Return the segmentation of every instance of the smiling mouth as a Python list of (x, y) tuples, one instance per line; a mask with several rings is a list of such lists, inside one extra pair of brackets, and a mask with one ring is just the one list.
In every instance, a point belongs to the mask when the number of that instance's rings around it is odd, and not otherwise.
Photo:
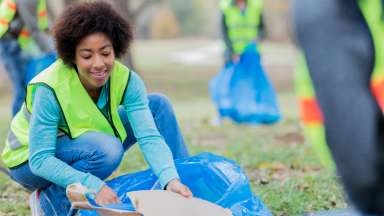
[(96, 73), (91, 73), (91, 76), (97, 79), (103, 79), (107, 76), (107, 72), (98, 72)]

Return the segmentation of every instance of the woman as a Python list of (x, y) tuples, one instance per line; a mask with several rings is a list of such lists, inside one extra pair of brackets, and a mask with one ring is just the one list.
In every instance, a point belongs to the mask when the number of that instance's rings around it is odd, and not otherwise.
[(54, 26), (53, 33), (58, 54), (60, 59), (32, 80), (28, 86), (26, 101), (11, 123), (11, 128), (3, 155), (3, 160), (10, 169), (10, 174), (13, 179), (28, 189), (42, 191), (34, 193), (31, 200), (38, 200), (46, 215), (66, 215), (71, 207), (65, 195), (65, 187), (77, 181), (96, 193), (96, 201), (100, 204), (119, 203), (119, 198), (103, 181), (118, 167), (125, 151), (137, 141), (148, 163), (165, 189), (188, 197), (192, 195), (189, 189), (180, 182), (172, 158), (186, 157), (188, 154), (171, 107), (167, 100), (162, 95), (146, 95), (144, 84), (137, 74), (127, 68), (116, 60), (125, 52), (132, 38), (132, 29), (116, 11), (107, 3), (97, 1), (70, 5), (63, 13)]

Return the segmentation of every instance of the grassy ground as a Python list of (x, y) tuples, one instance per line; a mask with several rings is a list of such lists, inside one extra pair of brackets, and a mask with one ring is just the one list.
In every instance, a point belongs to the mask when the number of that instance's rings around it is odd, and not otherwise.
[[(323, 169), (312, 150), (304, 141), (301, 129), (297, 117), (296, 99), (291, 89), (292, 66), (295, 54), (293, 48), (289, 45), (268, 43), (264, 45), (264, 62), (269, 74), (278, 90), (279, 100), (284, 117), (281, 122), (272, 126), (239, 126), (225, 120), (221, 126), (213, 126), (209, 123), (215, 114), (214, 108), (208, 97), (207, 83), (214, 75), (220, 67), (220, 46), (218, 42), (201, 40), (176, 40), (171, 43), (167, 41), (141, 41), (134, 46), (137, 69), (146, 82), (149, 91), (160, 91), (168, 95), (173, 103), (190, 151), (194, 154), (207, 151), (226, 156), (236, 161), (246, 172), (250, 179), (253, 190), (265, 203), (272, 211), (274, 215), (299, 215), (309, 211), (342, 208), (346, 206), (340, 186), (330, 173)], [(28, 194), (20, 187), (13, 183), (5, 176), (0, 173), (0, 215), (29, 215), (27, 200)], [(126, 155), (125, 160), (119, 169), (121, 173), (144, 169), (146, 166), (137, 148), (133, 148)], [(9, 117), (9, 109), (2, 106), (0, 112), (0, 139), (5, 138)], [(194, 49), (195, 53), (189, 53), (196, 61), (191, 63), (183, 62), (181, 58), (186, 52)], [(10, 104), (9, 95), (3, 94), (0, 100)], [(199, 57), (199, 51), (207, 54)]]

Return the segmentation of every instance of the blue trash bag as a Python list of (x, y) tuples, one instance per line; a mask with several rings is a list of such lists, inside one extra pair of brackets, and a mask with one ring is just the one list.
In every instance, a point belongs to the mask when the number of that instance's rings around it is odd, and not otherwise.
[[(215, 203), (223, 207), (231, 210), (234, 216), (273, 216), (260, 199), (252, 193), (248, 178), (238, 165), (233, 161), (220, 156), (214, 155), (210, 153), (202, 153), (202, 154), (184, 159), (179, 159), (175, 161), (176, 167), (182, 182), (190, 188), (195, 197)], [(126, 193), (131, 191), (155, 189), (160, 190), (160, 185), (157, 178), (149, 168), (148, 170), (121, 176), (107, 182), (107, 185), (111, 187), (117, 194), (123, 203), (132, 203)], [(97, 215), (95, 211), (82, 210), (79, 215), (86, 216)]]
[(26, 78), (25, 82), (26, 86), (32, 78), (52, 64), (52, 63), (56, 61), (57, 57), (56, 53), (54, 52), (50, 52), (48, 53), (36, 56), (31, 57), (28, 61), (26, 68)]
[(210, 81), (209, 86), (210, 95), (216, 106), (221, 117), (228, 117), (238, 123), (263, 124), (268, 124), (277, 122), (281, 117), (275, 92), (262, 67), (256, 45), (255, 43), (251, 43), (246, 48), (243, 54), (241, 55), (239, 63), (227, 63), (223, 69)]

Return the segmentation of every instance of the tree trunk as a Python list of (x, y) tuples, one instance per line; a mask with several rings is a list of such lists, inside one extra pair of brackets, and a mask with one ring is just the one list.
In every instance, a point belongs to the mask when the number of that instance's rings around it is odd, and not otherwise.
[[(134, 26), (135, 26), (138, 16), (149, 6), (154, 3), (161, 1), (162, 0), (143, 0), (139, 2), (141, 3), (137, 3), (133, 6), (132, 1), (126, 0), (115, 0), (111, 1), (120, 11), (129, 22)], [(133, 58), (132, 51), (129, 47), (126, 54), (122, 59), (123, 63), (127, 65), (130, 69), (135, 70), (134, 60)]]
[(56, 18), (63, 9), (65, 4), (63, 0), (49, 0), (51, 1), (47, 1), (47, 5), (49, 17), (51, 18), (51, 22), (52, 24), (54, 19), (55, 20)]
[[(110, 2), (115, 5), (116, 8), (124, 17), (126, 19), (133, 25), (135, 23), (131, 16), (132, 12), (130, 11), (130, 7), (131, 8), (128, 0), (114, 0)], [(131, 48), (128, 48), (126, 55), (122, 57), (121, 61), (131, 69), (135, 71), (132, 54)]]

